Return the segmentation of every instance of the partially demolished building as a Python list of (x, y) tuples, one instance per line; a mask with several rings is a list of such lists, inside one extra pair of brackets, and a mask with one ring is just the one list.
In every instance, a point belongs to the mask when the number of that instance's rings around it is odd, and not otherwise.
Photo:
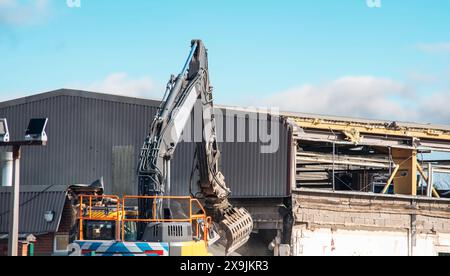
[(441, 126), (344, 118), (299, 114), (285, 114), (293, 128), (292, 179), (293, 223), (290, 253), (297, 255), (444, 255), (450, 253), (450, 201), (444, 197), (448, 197), (447, 177), (450, 172), (449, 162), (445, 159), (446, 153), (450, 151), (450, 128)]

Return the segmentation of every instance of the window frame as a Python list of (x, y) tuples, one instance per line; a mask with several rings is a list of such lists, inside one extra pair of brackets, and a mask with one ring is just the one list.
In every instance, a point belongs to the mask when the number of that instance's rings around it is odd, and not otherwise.
[(53, 239), (53, 253), (55, 254), (68, 253), (68, 247), (64, 250), (58, 250), (57, 238), (63, 236), (65, 236), (67, 238), (67, 247), (70, 244), (70, 237), (69, 233), (55, 233)]

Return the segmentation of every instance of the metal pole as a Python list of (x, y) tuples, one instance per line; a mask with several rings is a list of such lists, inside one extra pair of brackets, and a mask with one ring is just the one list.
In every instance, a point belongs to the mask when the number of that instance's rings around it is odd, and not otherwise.
[(169, 160), (167, 160), (166, 166), (166, 174), (167, 172), (166, 179), (166, 188), (165, 195), (171, 196), (171, 161)]
[(332, 175), (332, 179), (333, 191), (337, 190), (336, 189), (335, 176), (335, 159), (336, 145), (334, 141), (333, 144), (333, 154), (332, 156), (333, 160)]
[(433, 168), (431, 163), (428, 163), (428, 175), (427, 192), (427, 197), (432, 197), (433, 185)]
[(11, 152), (5, 152), (1, 154), (2, 170), (2, 186), (7, 187), (12, 187), (13, 185), (13, 153)]
[[(170, 196), (171, 194), (171, 162), (169, 158), (166, 162), (166, 188), (164, 196), (165, 195)], [(171, 201), (169, 197), (167, 200), (167, 207), (170, 211), (171, 209)]]
[(20, 146), (13, 146), (14, 171), (14, 183), (12, 188), (10, 204), (10, 215), (9, 224), (10, 228), (9, 233), (8, 256), (18, 256), (18, 246), (19, 224), (19, 211), (20, 189), (19, 185), (20, 165)]

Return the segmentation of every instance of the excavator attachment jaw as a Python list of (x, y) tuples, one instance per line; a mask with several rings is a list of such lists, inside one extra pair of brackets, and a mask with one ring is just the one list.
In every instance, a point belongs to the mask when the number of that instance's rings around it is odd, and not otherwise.
[(225, 255), (229, 255), (238, 249), (246, 243), (249, 239), (251, 233), (253, 229), (253, 220), (250, 214), (246, 209), (242, 208), (238, 208), (234, 207), (229, 209), (224, 212), (223, 217), (219, 224), (220, 231), (223, 232), (226, 239), (226, 248)]

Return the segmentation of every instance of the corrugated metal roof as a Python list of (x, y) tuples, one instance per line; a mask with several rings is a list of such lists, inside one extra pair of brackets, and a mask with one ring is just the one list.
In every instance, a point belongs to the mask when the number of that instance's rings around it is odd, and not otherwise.
[[(78, 183), (89, 183), (103, 176), (105, 181), (105, 194), (137, 193), (137, 179), (132, 180), (133, 187), (125, 186), (120, 190), (120, 183), (115, 182), (112, 190), (113, 175), (124, 175), (123, 172), (113, 172), (114, 148), (131, 146), (134, 150), (135, 161), (131, 159), (134, 176), (140, 149), (159, 105), (158, 101), (64, 89), (6, 102), (0, 104), (0, 118), (7, 118), (12, 139), (20, 139), (30, 117), (49, 117), (47, 132), (50, 141), (46, 147), (35, 147), (23, 148), (21, 163), (21, 185), (68, 185)], [(280, 119), (278, 125), (280, 136), (279, 150), (271, 154), (264, 154), (260, 152), (261, 143), (218, 143), (222, 153), (221, 167), (232, 192), (232, 196), (237, 198), (284, 197), (290, 194), (287, 171), (289, 146), (286, 124)], [(189, 182), (194, 154), (194, 143), (181, 143), (177, 149), (172, 164), (172, 190), (174, 195), (187, 195)], [(233, 116), (237, 122), (236, 127), (241, 123), (248, 125), (250, 118), (243, 112), (226, 112), (218, 122), (217, 131), (223, 135), (227, 117)], [(258, 127), (267, 122), (263, 114), (257, 122)]]
[[(19, 234), (37, 234), (51, 232), (56, 232), (59, 226), (64, 206), (67, 193), (67, 186), (31, 186), (21, 186), (20, 197), (20, 211)], [(0, 233), (9, 233), (9, 226), (11, 187), (0, 187)], [(49, 223), (45, 221), (44, 217), (45, 211), (53, 211), (55, 214), (53, 222)]]
[(61, 89), (47, 92), (24, 97), (19, 98), (2, 102), (0, 102), (0, 108), (4, 108), (14, 106), (31, 103), (48, 99), (60, 96), (66, 96), (83, 98), (90, 99), (110, 101), (114, 101), (122, 103), (134, 104), (141, 105), (159, 105), (160, 101), (151, 99), (138, 98), (116, 95), (95, 92), (79, 90), (67, 89)]

